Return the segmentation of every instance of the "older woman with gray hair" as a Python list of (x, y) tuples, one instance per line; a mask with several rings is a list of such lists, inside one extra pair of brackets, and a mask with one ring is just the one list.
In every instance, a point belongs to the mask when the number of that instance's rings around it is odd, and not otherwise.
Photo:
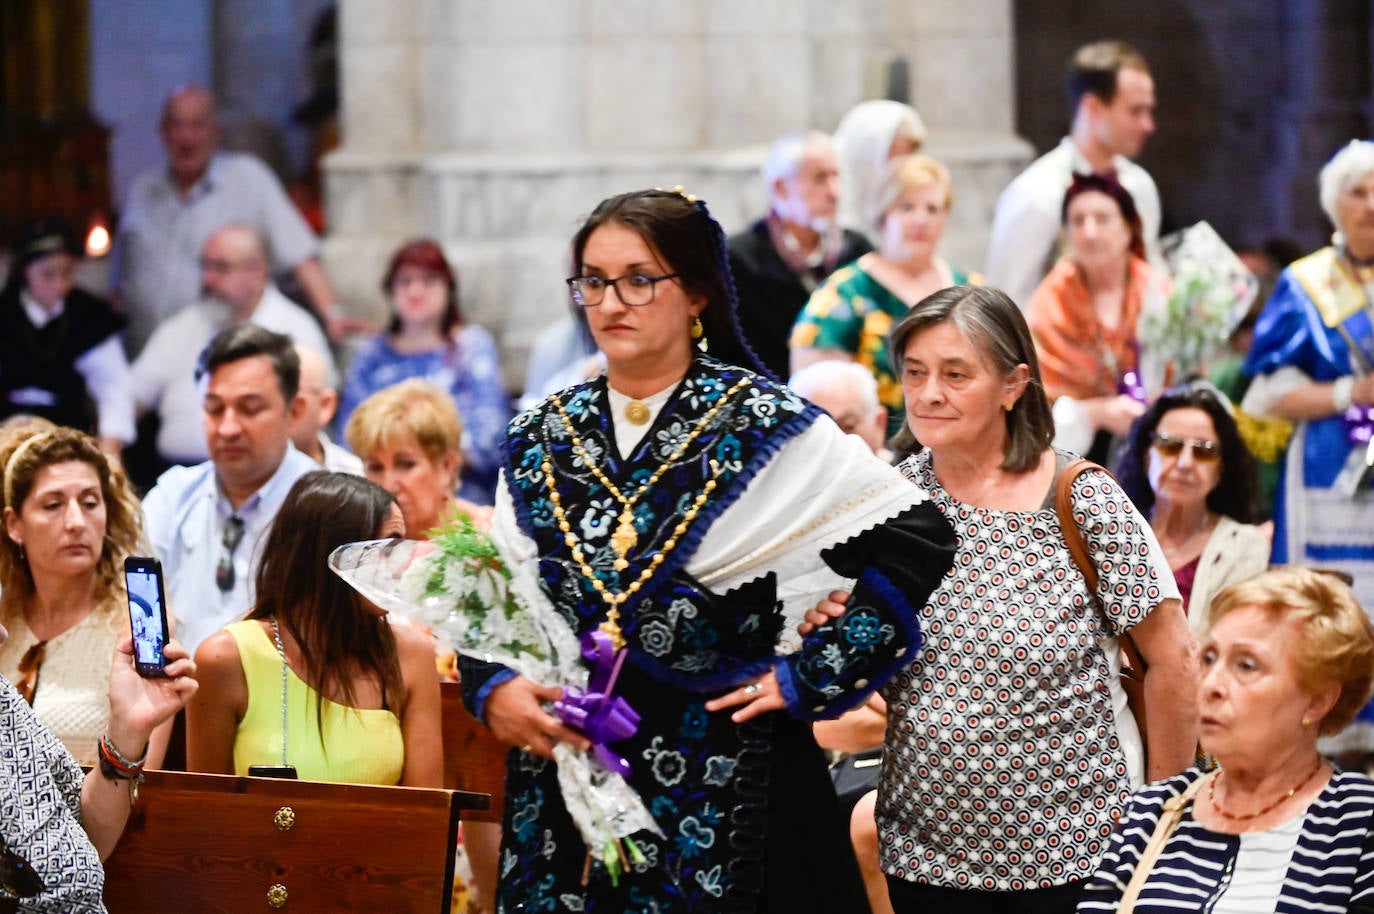
[[(1029, 329), (1019, 307), (999, 290), (964, 285), (940, 290), (920, 302), (893, 327), (888, 345), (906, 397), (904, 438), (917, 438), (925, 447), (898, 466), (956, 529), (955, 563), (919, 613), (924, 649), (882, 691), (889, 710), (876, 813), (888, 891), (894, 911), (1071, 912), (1109, 842), (1115, 818), (1134, 786), (1178, 773), (1192, 763), (1195, 744), (1195, 660), (1192, 639), (1164, 556), (1146, 521), (1111, 477), (1099, 468), (1067, 477), (1074, 520), (1086, 543), (1087, 557), (1079, 565), (1066, 542), (1053, 493), (1074, 458), (1051, 447), (1054, 427)], [(1114, 640), (1129, 632), (1147, 664), (1144, 686), (1149, 712), (1141, 735), (1116, 679)], [(814, 622), (835, 610), (823, 604), (807, 618)]]
[[(1309, 563), (1338, 569), (1352, 576), (1360, 604), (1374, 607), (1374, 500), (1367, 496), (1374, 450), (1369, 447), (1374, 430), (1374, 327), (1370, 293), (1374, 288), (1374, 141), (1351, 141), (1322, 169), (1319, 182), (1321, 205), (1337, 229), (1331, 245), (1293, 263), (1283, 273), (1256, 326), (1254, 342), (1244, 370), (1255, 379), (1241, 407), (1251, 415), (1283, 417), (1296, 425), (1282, 470), (1276, 501), (1273, 563)], [(1323, 749), (1374, 751), (1374, 709), (1366, 708), (1351, 728)]]

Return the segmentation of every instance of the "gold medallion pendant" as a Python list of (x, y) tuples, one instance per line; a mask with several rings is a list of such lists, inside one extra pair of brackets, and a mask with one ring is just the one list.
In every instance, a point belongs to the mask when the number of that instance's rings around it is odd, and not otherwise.
[(638, 400), (632, 400), (624, 407), (624, 414), (626, 419), (634, 425), (638, 426), (643, 425), (649, 421), (650, 415), (650, 409), (646, 404)]
[(612, 566), (618, 571), (624, 570), (628, 565), (627, 556), (637, 543), (638, 534), (633, 522), (633, 516), (629, 504), (622, 509), (618, 517), (618, 523), (610, 539), (612, 547), (617, 557)]

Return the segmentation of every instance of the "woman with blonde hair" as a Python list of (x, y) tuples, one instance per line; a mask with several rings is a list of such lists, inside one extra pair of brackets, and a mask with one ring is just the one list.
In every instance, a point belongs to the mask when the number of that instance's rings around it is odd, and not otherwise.
[(1202, 647), (1198, 704), (1200, 744), (1221, 766), (1207, 774), (1195, 768), (1145, 788), (1131, 799), (1097, 872), (1084, 891), (1079, 912), (1232, 911), (1367, 911), (1374, 907), (1374, 781), (1363, 774), (1335, 770), (1318, 752), (1318, 737), (1341, 732), (1369, 697), (1374, 683), (1374, 627), (1348, 587), (1335, 576), (1288, 565), (1224, 589), (1209, 607), (1209, 633)]
[(452, 398), (435, 384), (412, 378), (381, 390), (364, 400), (351, 415), (344, 432), (349, 449), (363, 460), (365, 476), (391, 493), (400, 505), (409, 539), (425, 539), (428, 533), (460, 511), (483, 523), (490, 514), (490, 507), (476, 505), (457, 496), (462, 468), (463, 424)]
[(795, 323), (790, 340), (792, 372), (824, 359), (854, 360), (870, 369), (879, 385), (879, 399), (888, 412), (888, 435), (894, 434), (901, 426), (903, 403), (901, 384), (892, 370), (886, 339), (889, 328), (913, 306), (934, 292), (953, 285), (981, 284), (981, 278), (950, 265), (937, 254), (954, 196), (949, 169), (930, 156), (912, 155), (893, 161), (876, 193), (875, 226), (880, 232), (878, 250), (835, 272), (814, 292)]
[[(76, 430), (32, 421), (0, 435), (1, 496), (6, 534), (0, 544), (0, 621), (11, 635), (0, 649), (0, 670), (82, 765), (95, 765), (98, 741), (110, 720), (109, 667), (117, 643), (129, 630), (122, 565), (127, 556), (148, 551), (142, 528), (140, 508), (120, 467), (106, 458), (95, 438)], [(159, 766), (165, 753), (169, 723), (155, 729), (146, 764)]]

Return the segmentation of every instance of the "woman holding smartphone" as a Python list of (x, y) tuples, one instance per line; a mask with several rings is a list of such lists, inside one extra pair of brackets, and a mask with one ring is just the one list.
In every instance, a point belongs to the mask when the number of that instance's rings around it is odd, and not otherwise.
[[(6, 536), (0, 539), (0, 620), (11, 634), (0, 650), (0, 671), (33, 708), (35, 714), (84, 767), (96, 764), (98, 739), (107, 729), (110, 712), (108, 668), (116, 643), (130, 631), (122, 564), (127, 556), (146, 551), (138, 503), (118, 465), (108, 460), (95, 438), (78, 431), (35, 420), (0, 435), (0, 487)], [(162, 764), (171, 724), (167, 722), (153, 733), (147, 763), (151, 768)]]
[(195, 655), (203, 688), (187, 707), (188, 770), (245, 775), (254, 770), (307, 780), (436, 787), (442, 782), (441, 709), (431, 641), (417, 628), (393, 624), (328, 569), (327, 556), (340, 544), (405, 534), (400, 508), (386, 491), (363, 478), (344, 473), (319, 472), (305, 475), (293, 485), (268, 535), (256, 581), (257, 603), (244, 620), (232, 624), (203, 641)]

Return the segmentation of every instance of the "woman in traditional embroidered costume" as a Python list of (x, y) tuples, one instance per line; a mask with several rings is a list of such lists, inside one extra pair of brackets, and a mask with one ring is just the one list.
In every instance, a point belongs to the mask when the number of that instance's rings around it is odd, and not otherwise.
[[(635, 834), (641, 855), (619, 879), (588, 855), (561, 798), (552, 748), (562, 740), (585, 748), (590, 740), (545, 708), (565, 696), (500, 666), (461, 658), (462, 682), (471, 709), (511, 746), (500, 895), (506, 910), (639, 912), (849, 910), (862, 906), (862, 889), (846, 837), (817, 806), (834, 801), (821, 755), (801, 718), (835, 715), (854, 706), (909, 658), (920, 642), (914, 611), (949, 567), (953, 534), (915, 489), (812, 405), (745, 367), (757, 364), (737, 333), (723, 235), (703, 204), (679, 192), (643, 191), (607, 199), (574, 238), (572, 292), (608, 362), (606, 375), (551, 397), (511, 423), (491, 534), (506, 558), (538, 560), (543, 594), (581, 637), (598, 637), (624, 660), (615, 689), (642, 718), (633, 736), (601, 746), (627, 763), (629, 779), (665, 835)], [(807, 608), (846, 578), (857, 578), (849, 613), (800, 640), (793, 629)], [(699, 351), (694, 336), (709, 341), (711, 356)]]
[[(1258, 323), (1244, 371), (1255, 378), (1241, 406), (1252, 415), (1283, 417), (1296, 423), (1276, 496), (1273, 563), (1304, 563), (1340, 569), (1353, 576), (1355, 593), (1363, 606), (1374, 607), (1374, 500), (1368, 492), (1374, 427), (1374, 313), (1370, 303), (1374, 280), (1374, 141), (1352, 141), (1323, 168), (1319, 182), (1322, 207), (1338, 230), (1332, 244), (1286, 268)], [(1328, 752), (1344, 748), (1374, 751), (1374, 709), (1366, 708), (1344, 735), (1322, 745)]]

